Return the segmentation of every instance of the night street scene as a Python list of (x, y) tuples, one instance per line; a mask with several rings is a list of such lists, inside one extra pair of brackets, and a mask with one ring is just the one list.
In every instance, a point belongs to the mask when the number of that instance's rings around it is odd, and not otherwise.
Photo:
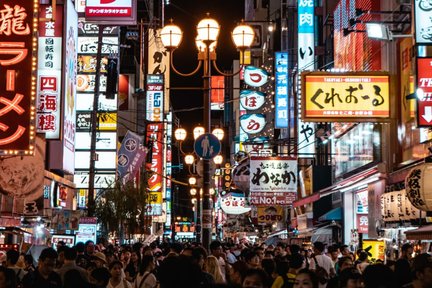
[(432, 0), (0, 0), (0, 288), (379, 288), (432, 288)]

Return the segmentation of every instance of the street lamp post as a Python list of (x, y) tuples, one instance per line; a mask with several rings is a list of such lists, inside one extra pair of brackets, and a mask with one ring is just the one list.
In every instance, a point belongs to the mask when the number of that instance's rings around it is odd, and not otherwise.
[[(171, 52), (170, 62), (172, 70), (179, 75), (187, 77), (196, 74), (203, 66), (203, 91), (204, 113), (203, 117), (205, 133), (210, 133), (211, 129), (210, 104), (211, 85), (210, 84), (212, 63), (216, 71), (220, 74), (226, 76), (233, 76), (239, 73), (229, 74), (222, 73), (216, 64), (216, 46), (220, 28), (219, 23), (215, 20), (208, 17), (200, 21), (197, 26), (197, 32), (196, 43), (198, 50), (198, 65), (192, 73), (185, 74), (178, 71), (173, 64), (172, 53), (179, 45), (182, 39), (182, 31), (178, 26), (171, 24), (167, 25), (162, 29), (160, 34), (162, 43), (169, 52)], [(211, 179), (210, 170), (210, 159), (203, 158), (203, 182), (202, 241), (203, 246), (208, 250), (211, 239), (212, 223), (211, 219), (212, 211), (212, 207), (210, 199), (210, 183)], [(248, 48), (252, 44), (254, 37), (254, 31), (250, 26), (242, 24), (235, 27), (232, 33), (233, 41), (237, 48), (241, 50)]]

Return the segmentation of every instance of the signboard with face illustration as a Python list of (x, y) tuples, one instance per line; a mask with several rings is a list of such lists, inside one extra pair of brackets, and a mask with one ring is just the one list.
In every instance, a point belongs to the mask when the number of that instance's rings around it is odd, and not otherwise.
[(432, 44), (432, 21), (431, 17), (432, 6), (432, 2), (428, 0), (414, 0), (414, 7), (415, 29), (415, 36), (416, 44), (425, 45)]
[(255, 134), (261, 132), (264, 128), (266, 124), (266, 119), (264, 114), (245, 114), (241, 116), (240, 117), (240, 125), (243, 130), (244, 131), (248, 134)]
[(247, 110), (255, 110), (260, 108), (264, 105), (265, 101), (266, 95), (265, 93), (259, 91), (249, 90), (242, 90), (240, 93), (240, 103), (243, 108)]
[(269, 75), (266, 70), (252, 66), (246, 66), (244, 70), (244, 80), (246, 84), (252, 87), (260, 87), (267, 83), (269, 79)]

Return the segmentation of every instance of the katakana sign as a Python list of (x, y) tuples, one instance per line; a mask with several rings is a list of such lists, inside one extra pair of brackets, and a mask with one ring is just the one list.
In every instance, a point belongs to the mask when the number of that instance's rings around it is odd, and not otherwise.
[(136, 13), (137, 0), (86, 0), (85, 11), (86, 20), (94, 22), (100, 24), (107, 24), (114, 25), (112, 24), (123, 25), (132, 25), (136, 24)]
[(432, 57), (427, 58), (417, 58), (417, 88), (422, 89), (423, 93), (423, 99), (417, 99), (417, 127), (432, 127)]
[(324, 72), (304, 72), (302, 75), (302, 120), (315, 121), (319, 122), (329, 120), (329, 122), (338, 119), (338, 121), (356, 121), (354, 122), (388, 119), (390, 116), (389, 93), (389, 86), (390, 78), (388, 74), (377, 72), (370, 73), (366, 72), (334, 73)]
[(0, 7), (0, 154), (33, 154), (35, 131), (34, 127), (35, 111), (36, 83), (37, 44), (37, 37), (38, 17), (36, 16), (38, 11), (38, 1), (20, 0), (6, 0), (1, 2)]

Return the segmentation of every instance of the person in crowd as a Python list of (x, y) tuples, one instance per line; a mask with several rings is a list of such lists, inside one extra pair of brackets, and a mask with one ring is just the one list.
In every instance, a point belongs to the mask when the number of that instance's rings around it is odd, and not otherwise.
[(63, 266), (59, 269), (55, 270), (60, 276), (62, 280), (63, 283), (65, 283), (64, 277), (67, 272), (71, 270), (76, 270), (81, 274), (81, 278), (83, 278), (86, 282), (88, 278), (87, 275), (87, 271), (83, 268), (77, 265), (76, 262), (77, 255), (76, 248), (74, 247), (69, 247), (65, 246), (64, 249), (64, 262)]
[(35, 270), (34, 261), (33, 256), (29, 254), (26, 254), (24, 257), (24, 266), (25, 264), (24, 270), (27, 272), (31, 272)]
[(274, 259), (270, 258), (264, 258), (263, 260), (262, 258), (261, 265), (262, 269), (269, 275), (271, 284), (275, 281), (275, 279), (279, 276), (276, 271), (276, 263)]
[(211, 255), (209, 255), (205, 260), (204, 266), (204, 270), (208, 273), (212, 275), (216, 284), (221, 284), (226, 283), (226, 279), (225, 278), (222, 274), (221, 269), (219, 265), (218, 260), (215, 256)]
[(23, 283), (22, 282), (22, 280), (27, 272), (22, 268), (17, 266), (17, 264), (19, 257), (20, 256), (18, 251), (11, 249), (6, 252), (6, 267), (10, 269), (14, 272), (16, 279), (17, 284)]
[(44, 248), (41, 253), (38, 260), (38, 264), (36, 269), (34, 272), (30, 272), (25, 275), (22, 282), (24, 288), (62, 288), (62, 282), (60, 277), (54, 270), (56, 262), (58, 255), (56, 251), (52, 248)]
[(412, 256), (414, 251), (413, 245), (409, 243), (406, 243), (402, 245), (401, 249), (401, 253), (399, 259), (409, 261), (407, 262), (411, 263), (413, 258)]
[(192, 254), (193, 248), (188, 246), (189, 247), (184, 247), (181, 253), (179, 254), (187, 256), (192, 256)]
[(129, 264), (126, 266), (124, 271), (126, 276), (126, 280), (127, 280), (130, 282), (134, 282), (136, 276), (139, 272), (140, 271), (141, 259), (141, 254), (137, 251), (133, 251), (132, 250)]
[(274, 252), (275, 257), (283, 257), (287, 256), (286, 245), (284, 243), (280, 242), (276, 245)]
[(223, 253), (223, 248), (221, 242), (217, 240), (215, 240), (210, 243), (210, 254), (214, 256), (218, 259), (218, 262), (223, 276), (226, 280), (226, 267), (225, 269), (226, 264), (225, 260), (226, 256), (224, 252)]
[(362, 273), (364, 285), (365, 288), (392, 288), (397, 287), (395, 280), (394, 273), (389, 267), (382, 264), (376, 264), (372, 265), (368, 265), (364, 270), (363, 275)]
[(338, 249), (337, 245), (332, 245), (328, 247), (328, 255), (331, 259), (335, 268), (336, 271), (336, 265), (338, 261), (339, 257), (339, 247)]
[(235, 255), (236, 245), (232, 243), (227, 244), (226, 255), (227, 262), (228, 264), (232, 264), (236, 262), (237, 260), (236, 256)]
[(128, 249), (124, 249), (126, 250), (122, 250), (120, 258), (120, 261), (123, 263), (124, 267), (128, 267), (126, 266), (128, 265), (130, 261), (131, 253)]
[[(78, 288), (76, 287), (84, 288), (88, 288), (89, 284), (83, 277), (81, 273), (76, 269), (70, 269), (62, 276), (64, 276), (63, 281), (63, 288)], [(76, 266), (78, 267), (83, 269), (82, 267)]]
[(416, 256), (413, 260), (412, 271), (413, 269), (413, 279), (412, 283), (404, 286), (410, 288), (427, 288), (432, 287), (432, 255), (425, 253), (423, 253)]
[(340, 272), (339, 277), (339, 286), (337, 287), (344, 288), (361, 288), (363, 287), (363, 283), (362, 276), (359, 271), (355, 268), (347, 268)]
[(109, 271), (106, 267), (100, 267), (92, 270), (90, 275), (89, 276), (90, 287), (93, 288), (107, 288), (107, 286), (111, 277), (111, 273)]
[(276, 278), (272, 284), (271, 288), (278, 288), (282, 287), (285, 283), (289, 283), (288, 282), (287, 276), (289, 268), (289, 263), (287, 259), (285, 258), (281, 258), (277, 257), (275, 263), (276, 261), (276, 271), (278, 276)]
[(153, 272), (156, 267), (154, 257), (151, 255), (144, 255), (140, 266), (140, 270), (135, 279), (134, 286), (134, 288), (153, 288), (157, 287), (158, 281), (157, 283), (157, 278)]
[(15, 274), (12, 270), (7, 268), (3, 266), (0, 266), (0, 288), (13, 288), (17, 287), (16, 279), (16, 275)]
[(113, 261), (109, 266), (109, 271), (111, 275), (107, 288), (132, 288), (132, 285), (122, 276), (123, 274), (123, 266), (122, 262), (118, 261)]
[(84, 254), (89, 261), (92, 255), (96, 252), (95, 249), (95, 243), (91, 240), (89, 240), (85, 242), (85, 249)]
[(248, 249), (244, 259), (249, 268), (260, 268), (260, 258), (254, 249)]
[(264, 257), (264, 248), (259, 246), (257, 247), (256, 247), (253, 249), (256, 254), (258, 255), (260, 262), (261, 262)]
[(325, 269), (329, 277), (333, 277), (336, 273), (335, 274), (335, 269), (332, 261), (331, 258), (324, 254), (325, 245), (321, 242), (317, 241), (313, 244), (314, 246), (314, 253), (310, 262), (310, 266), (309, 269), (313, 270), (317, 270), (318, 265), (319, 266)]
[(81, 267), (85, 269), (86, 269), (89, 262), (90, 261), (85, 254), (85, 244), (82, 242), (78, 242), (75, 246), (75, 248), (77, 252), (76, 264)]
[(349, 256), (342, 256), (341, 259), (340, 257), (336, 266), (336, 275), (329, 280), (327, 284), (327, 288), (339, 288), (340, 285), (339, 284), (340, 281), (339, 276), (341, 272), (347, 269), (355, 268), (354, 267), (354, 266), (352, 258)]
[(106, 257), (107, 265), (111, 264), (113, 261), (118, 260), (116, 256), (115, 255), (112, 250), (105, 249), (104, 253)]
[(206, 284), (202, 283), (202, 272), (200, 268), (196, 263), (192, 262), (190, 257), (180, 255), (178, 256), (168, 257), (164, 259), (160, 266), (158, 270), (158, 277), (160, 288), (184, 287), (193, 288), (199, 288), (212, 287), (212, 284)]
[(97, 268), (104, 267), (106, 267), (107, 263), (105, 254), (101, 252), (94, 252), (96, 253), (92, 253), (90, 260), (95, 263)]
[(243, 261), (239, 260), (232, 264), (228, 266), (227, 267), (227, 280), (228, 284), (234, 287), (241, 287), (242, 285), (242, 281), (245, 275), (248, 268), (247, 264)]
[(308, 269), (302, 269), (297, 273), (293, 287), (296, 288), (318, 288), (319, 286), (319, 282), (316, 274), (312, 271)]
[(58, 269), (61, 268), (64, 263), (64, 251), (67, 246), (65, 245), (57, 245), (57, 251), (58, 257), (56, 263), (56, 267), (54, 268)]
[(260, 269), (252, 268), (253, 269), (248, 269), (245, 273), (244, 280), (243, 278), (242, 284), (242, 288), (267, 288), (269, 287), (267, 283), (268, 277), (264, 270)]
[(287, 272), (284, 274), (282, 274), (278, 277), (276, 279), (273, 283), (272, 288), (291, 287), (293, 287), (295, 282), (296, 277), (298, 273), (302, 268), (304, 263), (304, 258), (301, 254), (296, 252), (297, 253), (293, 253), (290, 257), (289, 264), (287, 268)]
[(362, 275), (365, 269), (369, 264), (368, 255), (366, 251), (362, 251), (359, 253), (359, 257), (357, 262), (356, 267), (359, 271)]
[(349, 245), (342, 245), (340, 248), (340, 252), (342, 257), (345, 256), (350, 256), (351, 251), (350, 250), (348, 246)]
[(199, 267), (200, 271), (200, 283), (202, 283), (203, 287), (207, 287), (213, 285), (215, 282), (214, 276), (207, 272), (206, 272), (204, 267), (206, 258), (208, 257), (206, 250), (203, 247), (199, 246), (193, 248), (191, 259), (191, 262)]

